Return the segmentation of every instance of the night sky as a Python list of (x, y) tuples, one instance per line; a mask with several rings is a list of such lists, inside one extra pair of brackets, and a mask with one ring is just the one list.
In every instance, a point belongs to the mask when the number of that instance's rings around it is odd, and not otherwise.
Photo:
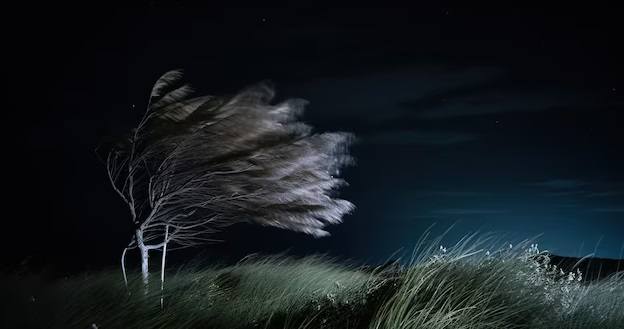
[(448, 244), (470, 231), (497, 232), (513, 241), (539, 236), (540, 245), (560, 255), (581, 256), (594, 252), (599, 257), (619, 258), (624, 244), (624, 80), (621, 12), (609, 7), (541, 8), (425, 6), (393, 9), (243, 9), (203, 8), (153, 2), (132, 9), (112, 5), (50, 5), (26, 12), (20, 24), (3, 26), (11, 46), (3, 65), (10, 75), (11, 93), (4, 110), (9, 143), (5, 190), (11, 192), (5, 209), (6, 235), (21, 242), (3, 239), (3, 261), (14, 263), (29, 257), (31, 263), (65, 270), (114, 266), (132, 231), (127, 210), (108, 185), (104, 168), (93, 151), (102, 140), (129, 130), (139, 114), (131, 107), (144, 108), (152, 83), (168, 69), (183, 68), (187, 79), (201, 94), (231, 94), (254, 82), (269, 78), (276, 84), (278, 100), (295, 96), (311, 101), (303, 119), (321, 131), (350, 130), (359, 140), (352, 150), (358, 164), (344, 171), (350, 185), (340, 194), (358, 207), (341, 225), (328, 228), (333, 236), (321, 239), (275, 229), (238, 224), (219, 236), (226, 242), (192, 250), (185, 253), (235, 259), (253, 252), (304, 254), (320, 252), (359, 262), (381, 262), (401, 248), (409, 250), (426, 228), (435, 223), (434, 233), (455, 225), (448, 237)]

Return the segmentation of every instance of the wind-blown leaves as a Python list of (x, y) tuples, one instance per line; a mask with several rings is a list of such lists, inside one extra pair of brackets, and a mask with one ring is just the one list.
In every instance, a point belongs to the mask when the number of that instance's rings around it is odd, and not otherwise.
[(164, 107), (171, 104), (181, 101), (186, 97), (190, 95), (194, 90), (188, 85), (184, 85), (168, 92), (152, 105), (155, 109)]
[(155, 108), (154, 111), (156, 116), (161, 119), (168, 120), (175, 122), (181, 122), (185, 120), (196, 111), (199, 107), (204, 106), (210, 101), (216, 98), (213, 96), (200, 96), (202, 97), (191, 98), (193, 99), (182, 100), (161, 108)]
[[(337, 177), (341, 168), (354, 162), (347, 149), (354, 139), (349, 133), (313, 133), (311, 126), (299, 121), (307, 102), (299, 99), (289, 99), (276, 104), (271, 104), (275, 94), (273, 86), (265, 81), (244, 89), (232, 97), (203, 96), (188, 99), (187, 88), (181, 87), (168, 92), (181, 78), (181, 71), (169, 71), (156, 82), (151, 95), (154, 100), (137, 132), (138, 137), (131, 146), (135, 153), (128, 151), (119, 154), (129, 154), (132, 172), (127, 171), (125, 176), (134, 175), (133, 197), (143, 199), (133, 205), (143, 228), (145, 241), (160, 241), (165, 225), (171, 229), (167, 242), (173, 242), (179, 247), (191, 246), (205, 241), (215, 230), (239, 222), (248, 222), (306, 233), (318, 237), (327, 235), (326, 225), (340, 223), (344, 215), (355, 209), (350, 202), (335, 197), (337, 189), (347, 184), (344, 180)], [(118, 179), (115, 186), (130, 200), (128, 188)], [(123, 165), (119, 165), (115, 177), (122, 177)]]
[(162, 75), (156, 82), (153, 87), (151, 93), (150, 97), (154, 98), (162, 96), (164, 90), (180, 80), (182, 78), (183, 74), (182, 70), (171, 70)]

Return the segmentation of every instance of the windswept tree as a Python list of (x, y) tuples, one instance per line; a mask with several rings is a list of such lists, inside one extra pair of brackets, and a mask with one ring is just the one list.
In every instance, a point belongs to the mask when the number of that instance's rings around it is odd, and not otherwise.
[(211, 234), (226, 226), (241, 222), (248, 222), (306, 233), (318, 237), (326, 236), (325, 225), (340, 223), (343, 216), (354, 208), (353, 203), (335, 197), (336, 190), (347, 183), (338, 177), (340, 168), (353, 162), (347, 151), (353, 136), (347, 133), (313, 133), (310, 126), (298, 120), (306, 103), (299, 99), (290, 99), (277, 104), (270, 104), (275, 95), (272, 87), (267, 81), (250, 87), (231, 97), (205, 96), (190, 98), (191, 87), (179, 84), (183, 73), (177, 70), (168, 72), (158, 79), (152, 90), (145, 112), (135, 128), (111, 148), (106, 157), (107, 174), (114, 190), (128, 207), (134, 228), (132, 239), (122, 255), (122, 268), (125, 276), (124, 258), (128, 249), (140, 249), (143, 281), (148, 283), (150, 250), (163, 250), (162, 267), (167, 246), (173, 249), (194, 246), (210, 240)]

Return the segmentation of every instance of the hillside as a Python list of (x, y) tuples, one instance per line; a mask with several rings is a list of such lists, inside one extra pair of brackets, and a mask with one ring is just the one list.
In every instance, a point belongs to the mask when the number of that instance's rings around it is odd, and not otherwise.
[(277, 256), (248, 258), (234, 266), (201, 268), (185, 267), (168, 273), (164, 292), (160, 292), (160, 283), (154, 274), (146, 294), (138, 273), (131, 273), (128, 291), (124, 285), (118, 270), (93, 273), (52, 281), (33, 275), (4, 274), (1, 281), (3, 294), (1, 316), (3, 328), (272, 328), (373, 328), (377, 329), (426, 328), (619, 328), (624, 321), (624, 277), (615, 275), (595, 282), (585, 281), (579, 272), (565, 272), (547, 262), (550, 256), (537, 250), (537, 246), (520, 246), (484, 253), (477, 242), (467, 239), (448, 250), (434, 243), (416, 248), (413, 258), (405, 265), (364, 269), (342, 264), (326, 257), (312, 256), (299, 259)]

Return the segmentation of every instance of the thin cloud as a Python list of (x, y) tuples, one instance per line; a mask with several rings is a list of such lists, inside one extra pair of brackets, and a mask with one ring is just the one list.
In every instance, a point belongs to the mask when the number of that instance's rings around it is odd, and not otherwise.
[(544, 181), (525, 184), (525, 185), (545, 188), (552, 189), (574, 189), (582, 187), (588, 185), (588, 183), (584, 181), (576, 179), (553, 179)]
[(603, 192), (592, 192), (587, 194), (586, 196), (590, 198), (597, 198), (606, 197), (610, 197), (623, 194), (623, 192), (621, 191), (605, 191)]
[(384, 132), (363, 137), (362, 140), (372, 144), (395, 145), (410, 145), (414, 144), (427, 145), (447, 145), (470, 142), (478, 139), (478, 135), (469, 133), (441, 131), (429, 131), (407, 130), (393, 132), (393, 131)]
[(486, 115), (509, 112), (519, 112), (542, 111), (561, 107), (570, 104), (574, 102), (564, 102), (554, 97), (552, 99), (544, 98), (538, 98), (533, 100), (530, 104), (522, 105), (517, 104), (519, 99), (534, 97), (534, 95), (500, 95), (496, 96), (476, 95), (472, 96), (448, 101), (440, 107), (419, 112), (416, 117), (427, 119), (441, 119), (457, 117)]
[(596, 208), (591, 211), (602, 213), (624, 213), (624, 208)]
[(452, 89), (441, 89), (435, 92), (419, 98), (415, 98), (407, 102), (400, 103), (401, 106), (411, 111), (417, 119), (443, 119), (459, 117), (477, 116), (511, 112), (529, 112), (581, 106), (588, 103), (578, 95), (573, 95), (556, 90), (546, 90), (531, 88), (518, 91), (516, 87), (501, 87), (497, 79), (491, 79), (483, 83), (475, 83), (463, 85)]
[(566, 191), (551, 192), (545, 193), (542, 195), (549, 197), (556, 197), (575, 196), (583, 196), (587, 195), (588, 192), (584, 190), (568, 190)]
[(416, 216), (412, 216), (409, 218), (416, 219), (435, 219), (439, 218), (439, 216), (429, 215), (414, 215)]
[(479, 197), (490, 196), (493, 194), (487, 192), (465, 191), (461, 191), (439, 190), (424, 190), (416, 192), (418, 195), (429, 196), (453, 197), (461, 197), (459, 198), (468, 197)]
[(289, 92), (310, 101), (310, 106), (314, 113), (321, 113), (327, 117), (349, 117), (376, 123), (381, 121), (406, 117), (406, 108), (402, 104), (414, 99), (424, 98), (441, 90), (453, 90), (467, 86), (479, 85), (483, 83), (497, 79), (503, 73), (502, 69), (491, 67), (468, 67), (460, 68), (431, 64), (418, 67), (403, 67), (399, 69), (386, 70), (376, 73), (343, 78), (336, 78), (318, 79), (291, 85)]
[(481, 215), (502, 214), (509, 213), (509, 210), (491, 209), (441, 209), (437, 210), (434, 210), (430, 213), (441, 215)]
[(539, 182), (529, 183), (523, 185), (542, 188), (547, 190), (549, 190), (541, 195), (548, 197), (571, 197), (591, 199), (609, 198), (616, 197), (623, 194), (623, 191), (618, 189), (618, 183), (614, 183), (610, 182), (606, 183), (595, 182), (591, 182), (575, 179), (553, 179)]
[(577, 204), (561, 204), (557, 205), (553, 205), (557, 208), (568, 209), (573, 208), (577, 208), (580, 206)]

